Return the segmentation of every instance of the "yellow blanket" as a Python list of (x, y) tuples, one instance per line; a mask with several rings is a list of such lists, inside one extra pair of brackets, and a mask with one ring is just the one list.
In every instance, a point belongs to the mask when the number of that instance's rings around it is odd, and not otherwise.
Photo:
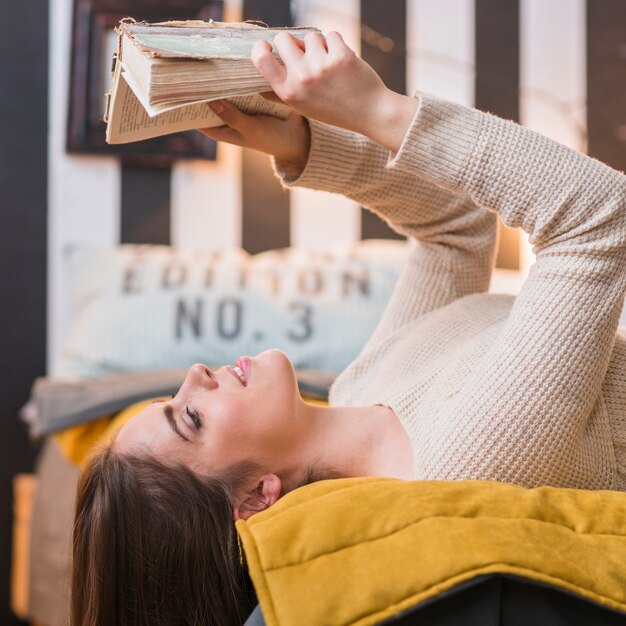
[(72, 427), (54, 434), (53, 437), (65, 458), (76, 465), (81, 466), (86, 462), (93, 452), (110, 442), (117, 431), (122, 425), (153, 402), (153, 400), (146, 400), (134, 404), (112, 416), (106, 416), (81, 424)]
[(386, 479), (345, 479), (315, 483), (290, 493), (267, 511), (236, 523), (267, 626), (291, 626), (349, 624), (363, 626), (379, 622), (476, 576), (498, 572), (515, 575), (564, 589), (611, 608), (626, 611), (626, 493), (540, 488), (530, 490), (506, 484), (473, 481), (459, 482), (411, 482)]

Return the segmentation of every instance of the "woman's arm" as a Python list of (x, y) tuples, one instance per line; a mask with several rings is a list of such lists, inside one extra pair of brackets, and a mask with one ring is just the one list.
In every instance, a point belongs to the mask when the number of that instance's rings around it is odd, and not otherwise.
[(386, 221), (397, 231), (416, 240), (390, 301), (372, 340), (385, 336), (412, 319), (470, 293), (488, 290), (493, 263), (496, 237), (496, 219), (494, 214), (480, 207), (467, 195), (453, 193), (411, 173), (387, 167), (390, 151), (362, 135), (314, 121), (308, 122), (306, 135), (302, 134), (300, 125), (293, 117), (284, 122), (264, 116), (247, 116), (227, 102), (223, 102), (217, 112), (225, 122), (225, 126), (202, 131), (214, 138), (261, 150), (274, 156), (275, 169), (285, 187), (298, 186), (342, 194), (367, 207)]
[[(607, 418), (588, 421), (594, 410), (602, 414), (600, 393), (612, 350), (626, 286), (626, 178), (609, 167), (509, 121), (423, 95), (399, 145), (393, 128), (388, 140), (377, 139), (394, 153), (387, 169), (424, 179), (500, 214), (505, 224), (522, 227), (529, 234), (538, 257), (507, 321), (465, 387), (443, 398), (433, 419), (438, 429), (428, 433), (429, 451), (422, 461), (421, 475), (442, 478), (483, 477), (529, 484), (606, 485), (613, 468)], [(327, 59), (322, 63), (319, 49), (312, 61), (312, 74), (305, 71), (306, 51), (293, 45), (283, 57), (283, 37), (274, 42), (286, 65), (278, 69), (259, 44), (258, 52), (275, 74), (267, 71), (266, 77), (279, 96), (306, 115), (378, 138), (375, 120), (385, 95), (360, 66), (363, 62), (345, 51), (335, 55), (342, 42), (328, 35)], [(320, 103), (313, 93), (329, 94), (323, 84), (333, 75), (336, 98)], [(348, 93), (340, 92), (342, 80), (359, 76), (363, 75), (363, 89), (352, 83)], [(463, 229), (463, 217), (458, 216), (458, 226)], [(445, 229), (454, 234), (454, 223)]]
[(469, 194), (476, 202), (499, 213), (506, 225), (522, 227), (529, 234), (538, 257), (504, 327), (464, 388), (442, 405), (438, 421), (445, 425), (436, 435), (425, 473), (442, 477), (476, 477), (493, 471), (491, 478), (532, 485), (545, 484), (606, 486), (614, 466), (606, 408), (602, 408), (601, 390), (612, 351), (626, 287), (626, 177), (603, 164), (511, 122), (423, 95), (420, 108), (396, 157), (389, 166), (424, 177), (448, 189)]
[(469, 294), (488, 291), (495, 254), (496, 234), (496, 215), (477, 205), (467, 194), (454, 193), (410, 172), (388, 167), (390, 151), (362, 135), (318, 122), (310, 121), (311, 141), (307, 165), (302, 171), (293, 169), (276, 158), (275, 168), (285, 187), (297, 186), (343, 194), (380, 216), (396, 231), (414, 240), (408, 260), (394, 289), (393, 294), (370, 341), (375, 343), (421, 315)]
[[(316, 121), (307, 122), (294, 113), (285, 121), (265, 116), (247, 116), (227, 102), (213, 103), (214, 110), (225, 122), (224, 126), (202, 131), (212, 138), (263, 151), (275, 156), (275, 167), (285, 186), (301, 186), (343, 194), (375, 212), (399, 232), (417, 240), (374, 338), (388, 334), (412, 319), (470, 293), (487, 291), (489, 285), (495, 246), (495, 216), (476, 204), (466, 195), (452, 193), (411, 173), (388, 168), (389, 149), (360, 134)], [(396, 128), (398, 143), (405, 131), (418, 102), (387, 90), (372, 69), (350, 53), (361, 67), (367, 84), (377, 89), (381, 86), (389, 101), (380, 105), (383, 110), (397, 113), (395, 120), (402, 118), (401, 111), (408, 113), (400, 125), (376, 123), (375, 128)], [(354, 106), (360, 107), (350, 118), (360, 118), (362, 96), (343, 101), (345, 93), (337, 103), (343, 112)], [(308, 60), (318, 52), (319, 35), (306, 38)], [(331, 87), (323, 97), (314, 97), (328, 108), (330, 95), (336, 92), (331, 75), (327, 76)], [(254, 57), (259, 66), (263, 65), (263, 49)], [(353, 67), (345, 67), (352, 81), (357, 73)], [(284, 38), (288, 50), (280, 49), (288, 57), (291, 38)], [(300, 42), (294, 53), (303, 54)], [(277, 62), (271, 54), (270, 63)], [(309, 102), (303, 112), (309, 111)], [(343, 90), (348, 87), (342, 80)]]

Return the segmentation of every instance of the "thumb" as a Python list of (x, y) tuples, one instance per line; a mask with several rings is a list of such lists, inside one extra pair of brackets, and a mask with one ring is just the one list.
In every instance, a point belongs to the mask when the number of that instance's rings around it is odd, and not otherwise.
[(249, 116), (242, 112), (233, 104), (226, 100), (215, 100), (208, 103), (208, 105), (211, 109), (224, 123), (226, 125), (240, 131), (244, 130), (249, 122)]

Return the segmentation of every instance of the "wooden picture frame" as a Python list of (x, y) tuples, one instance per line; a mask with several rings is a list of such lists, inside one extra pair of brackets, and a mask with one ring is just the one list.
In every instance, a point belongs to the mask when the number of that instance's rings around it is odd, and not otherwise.
[(118, 145), (108, 145), (105, 140), (105, 124), (103, 120), (105, 94), (109, 90), (112, 55), (117, 40), (113, 29), (123, 17), (131, 17), (142, 21), (157, 22), (171, 20), (200, 19), (221, 21), (223, 17), (223, 0), (74, 0), (72, 49), (69, 88), (69, 101), (66, 140), (66, 150), (71, 153), (117, 155), (127, 164), (143, 167), (167, 167), (176, 159), (214, 159), (216, 152), (215, 142), (194, 131), (173, 134), (133, 143)]

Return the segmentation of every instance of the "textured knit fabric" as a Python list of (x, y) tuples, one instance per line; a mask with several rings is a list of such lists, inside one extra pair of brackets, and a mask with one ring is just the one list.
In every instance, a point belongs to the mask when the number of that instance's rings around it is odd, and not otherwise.
[[(603, 164), (514, 123), (419, 93), (420, 106), (396, 155), (361, 136), (312, 122), (312, 143), (307, 165), (301, 174), (275, 166), (285, 186), (297, 185), (341, 193), (368, 207), (402, 233), (415, 240), (410, 257), (377, 329), (356, 360), (340, 375), (330, 392), (333, 405), (387, 405), (395, 411), (413, 443), (415, 479), (481, 479), (511, 482), (526, 486), (551, 485), (565, 487), (626, 490), (626, 341), (617, 329), (626, 287), (626, 177)], [(521, 227), (530, 234), (537, 258), (518, 297), (487, 294), (493, 264), (496, 234), (496, 212), (508, 226)]]

